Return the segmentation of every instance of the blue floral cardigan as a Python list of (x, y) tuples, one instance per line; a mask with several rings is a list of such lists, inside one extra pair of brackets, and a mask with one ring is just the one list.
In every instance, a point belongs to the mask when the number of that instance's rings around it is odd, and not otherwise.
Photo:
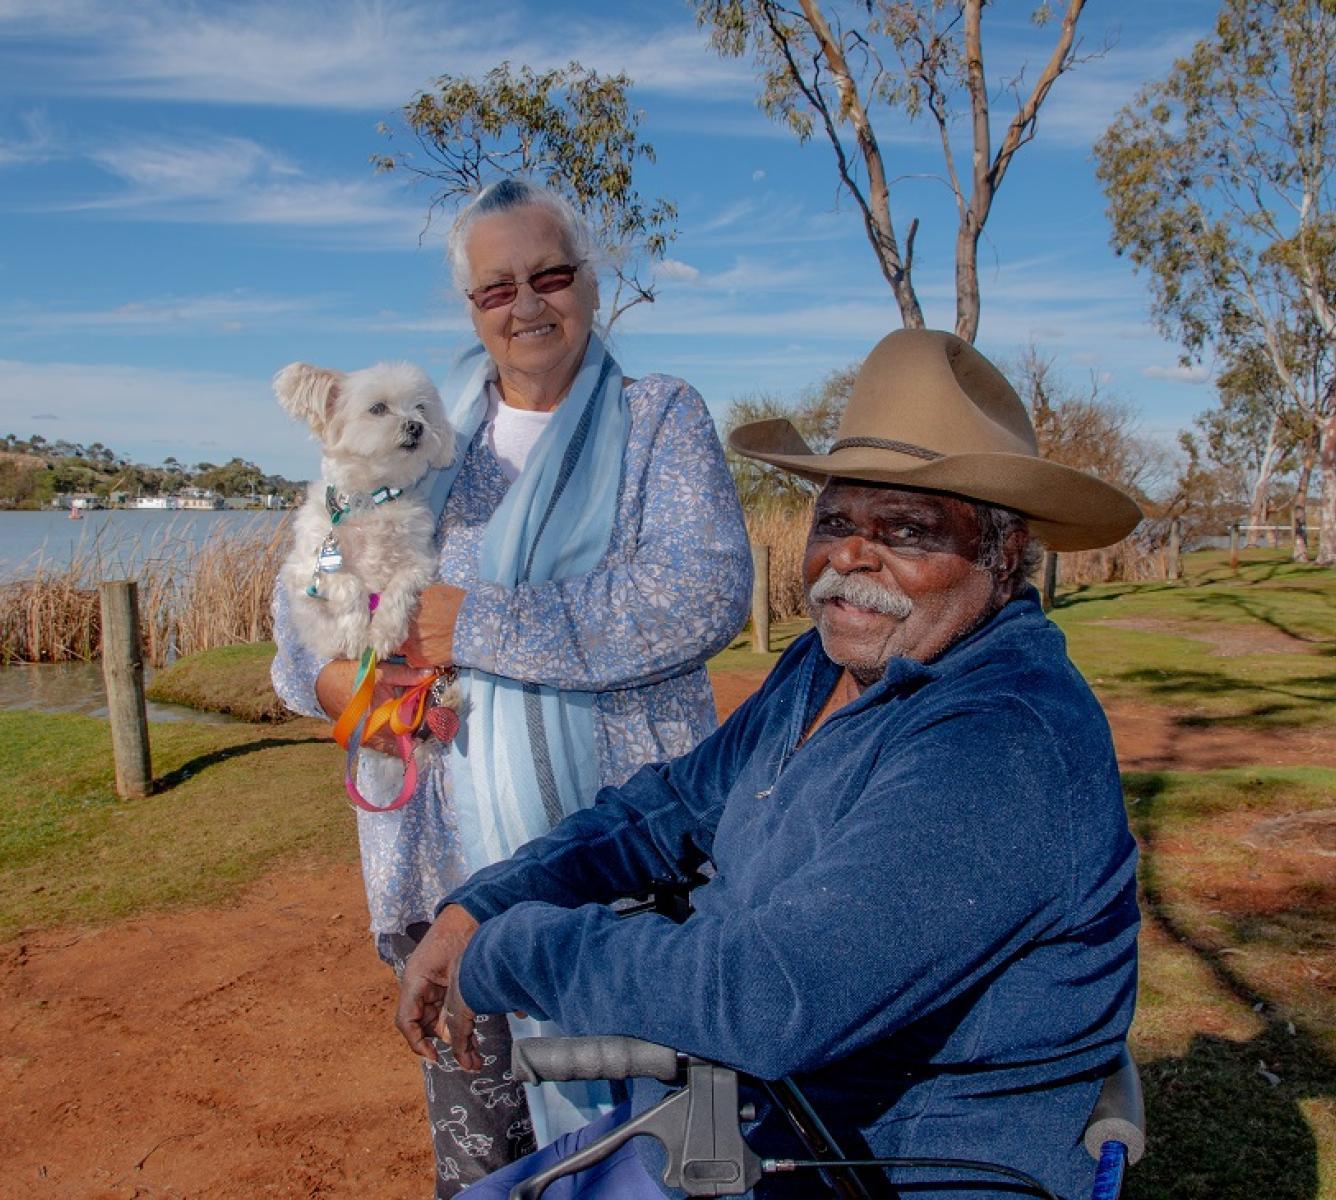
[[(511, 589), (481, 581), (476, 570), (483, 529), (509, 486), (487, 443), (485, 426), (474, 438), (442, 519), (442, 547), (438, 579), (468, 591), (455, 630), (456, 664), (560, 688), (596, 692), (595, 729), (601, 786), (623, 783), (642, 763), (669, 760), (689, 750), (716, 726), (713, 698), (703, 663), (731, 640), (745, 619), (751, 587), (750, 557), (741, 513), (711, 418), (699, 394), (679, 379), (651, 374), (625, 387), (631, 419), (612, 541), (598, 569), (586, 575)], [(465, 877), (452, 810), (449, 760), (437, 750), (425, 762), (417, 792), (407, 806), (391, 814), (357, 813), (363, 870), (373, 934), (392, 934), (432, 917), (439, 900)], [(314, 682), (324, 664), (298, 640), (282, 587), (275, 589), (274, 687), (289, 709), (325, 718), (315, 698)]]

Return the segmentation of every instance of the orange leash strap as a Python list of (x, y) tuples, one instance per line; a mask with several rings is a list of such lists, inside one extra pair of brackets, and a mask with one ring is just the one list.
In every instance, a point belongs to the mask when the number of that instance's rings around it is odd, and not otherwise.
[(370, 708), (375, 685), (376, 659), (374, 652), (368, 648), (362, 655), (352, 697), (333, 727), (333, 738), (343, 749), (348, 749), (350, 741)]
[[(345, 788), (350, 799), (357, 807), (370, 812), (390, 812), (403, 807), (415, 792), (418, 774), (417, 765), (413, 755), (413, 735), (422, 723), (434, 678), (429, 677), (407, 688), (400, 696), (388, 699), (371, 711), (371, 700), (375, 683), (376, 661), (374, 653), (369, 649), (362, 656), (352, 700), (336, 722), (333, 733), (336, 741), (347, 750), (345, 770)], [(395, 736), (405, 773), (398, 795), (388, 805), (378, 806), (366, 800), (356, 786), (355, 778), (358, 753), (363, 743), (388, 725)]]

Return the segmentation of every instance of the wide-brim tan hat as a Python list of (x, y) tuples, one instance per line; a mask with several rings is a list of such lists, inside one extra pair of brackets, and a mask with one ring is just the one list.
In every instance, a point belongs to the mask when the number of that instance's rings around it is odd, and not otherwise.
[(963, 339), (944, 331), (900, 330), (884, 338), (863, 362), (830, 453), (816, 455), (788, 419), (770, 419), (741, 425), (728, 436), (729, 447), (740, 454), (785, 469), (819, 484), (836, 477), (938, 491), (1015, 510), (1028, 518), (1035, 535), (1054, 551), (1070, 551), (1107, 546), (1127, 536), (1143, 516), (1135, 502), (1121, 490), (1087, 473), (1042, 459), (1025, 406), (1000, 371)]

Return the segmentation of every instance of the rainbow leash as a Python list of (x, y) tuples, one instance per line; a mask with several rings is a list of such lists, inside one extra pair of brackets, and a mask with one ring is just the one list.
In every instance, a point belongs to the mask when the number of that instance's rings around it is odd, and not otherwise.
[[(333, 737), (347, 752), (344, 783), (350, 800), (364, 811), (381, 813), (397, 810), (408, 802), (416, 788), (418, 772), (413, 753), (414, 734), (423, 722), (427, 701), (434, 679), (429, 677), (409, 687), (399, 696), (386, 701), (372, 710), (377, 662), (374, 652), (368, 648), (362, 655), (350, 702), (333, 727)], [(398, 795), (388, 805), (380, 806), (370, 803), (358, 790), (356, 784), (357, 756), (364, 741), (372, 737), (387, 725), (395, 736), (400, 757), (404, 765), (404, 777)]]

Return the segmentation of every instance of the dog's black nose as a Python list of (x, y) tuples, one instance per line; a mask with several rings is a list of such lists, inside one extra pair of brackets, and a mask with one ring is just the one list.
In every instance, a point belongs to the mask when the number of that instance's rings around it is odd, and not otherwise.
[(425, 426), (420, 422), (411, 420), (404, 423), (403, 431), (407, 437), (415, 440), (421, 437)]

